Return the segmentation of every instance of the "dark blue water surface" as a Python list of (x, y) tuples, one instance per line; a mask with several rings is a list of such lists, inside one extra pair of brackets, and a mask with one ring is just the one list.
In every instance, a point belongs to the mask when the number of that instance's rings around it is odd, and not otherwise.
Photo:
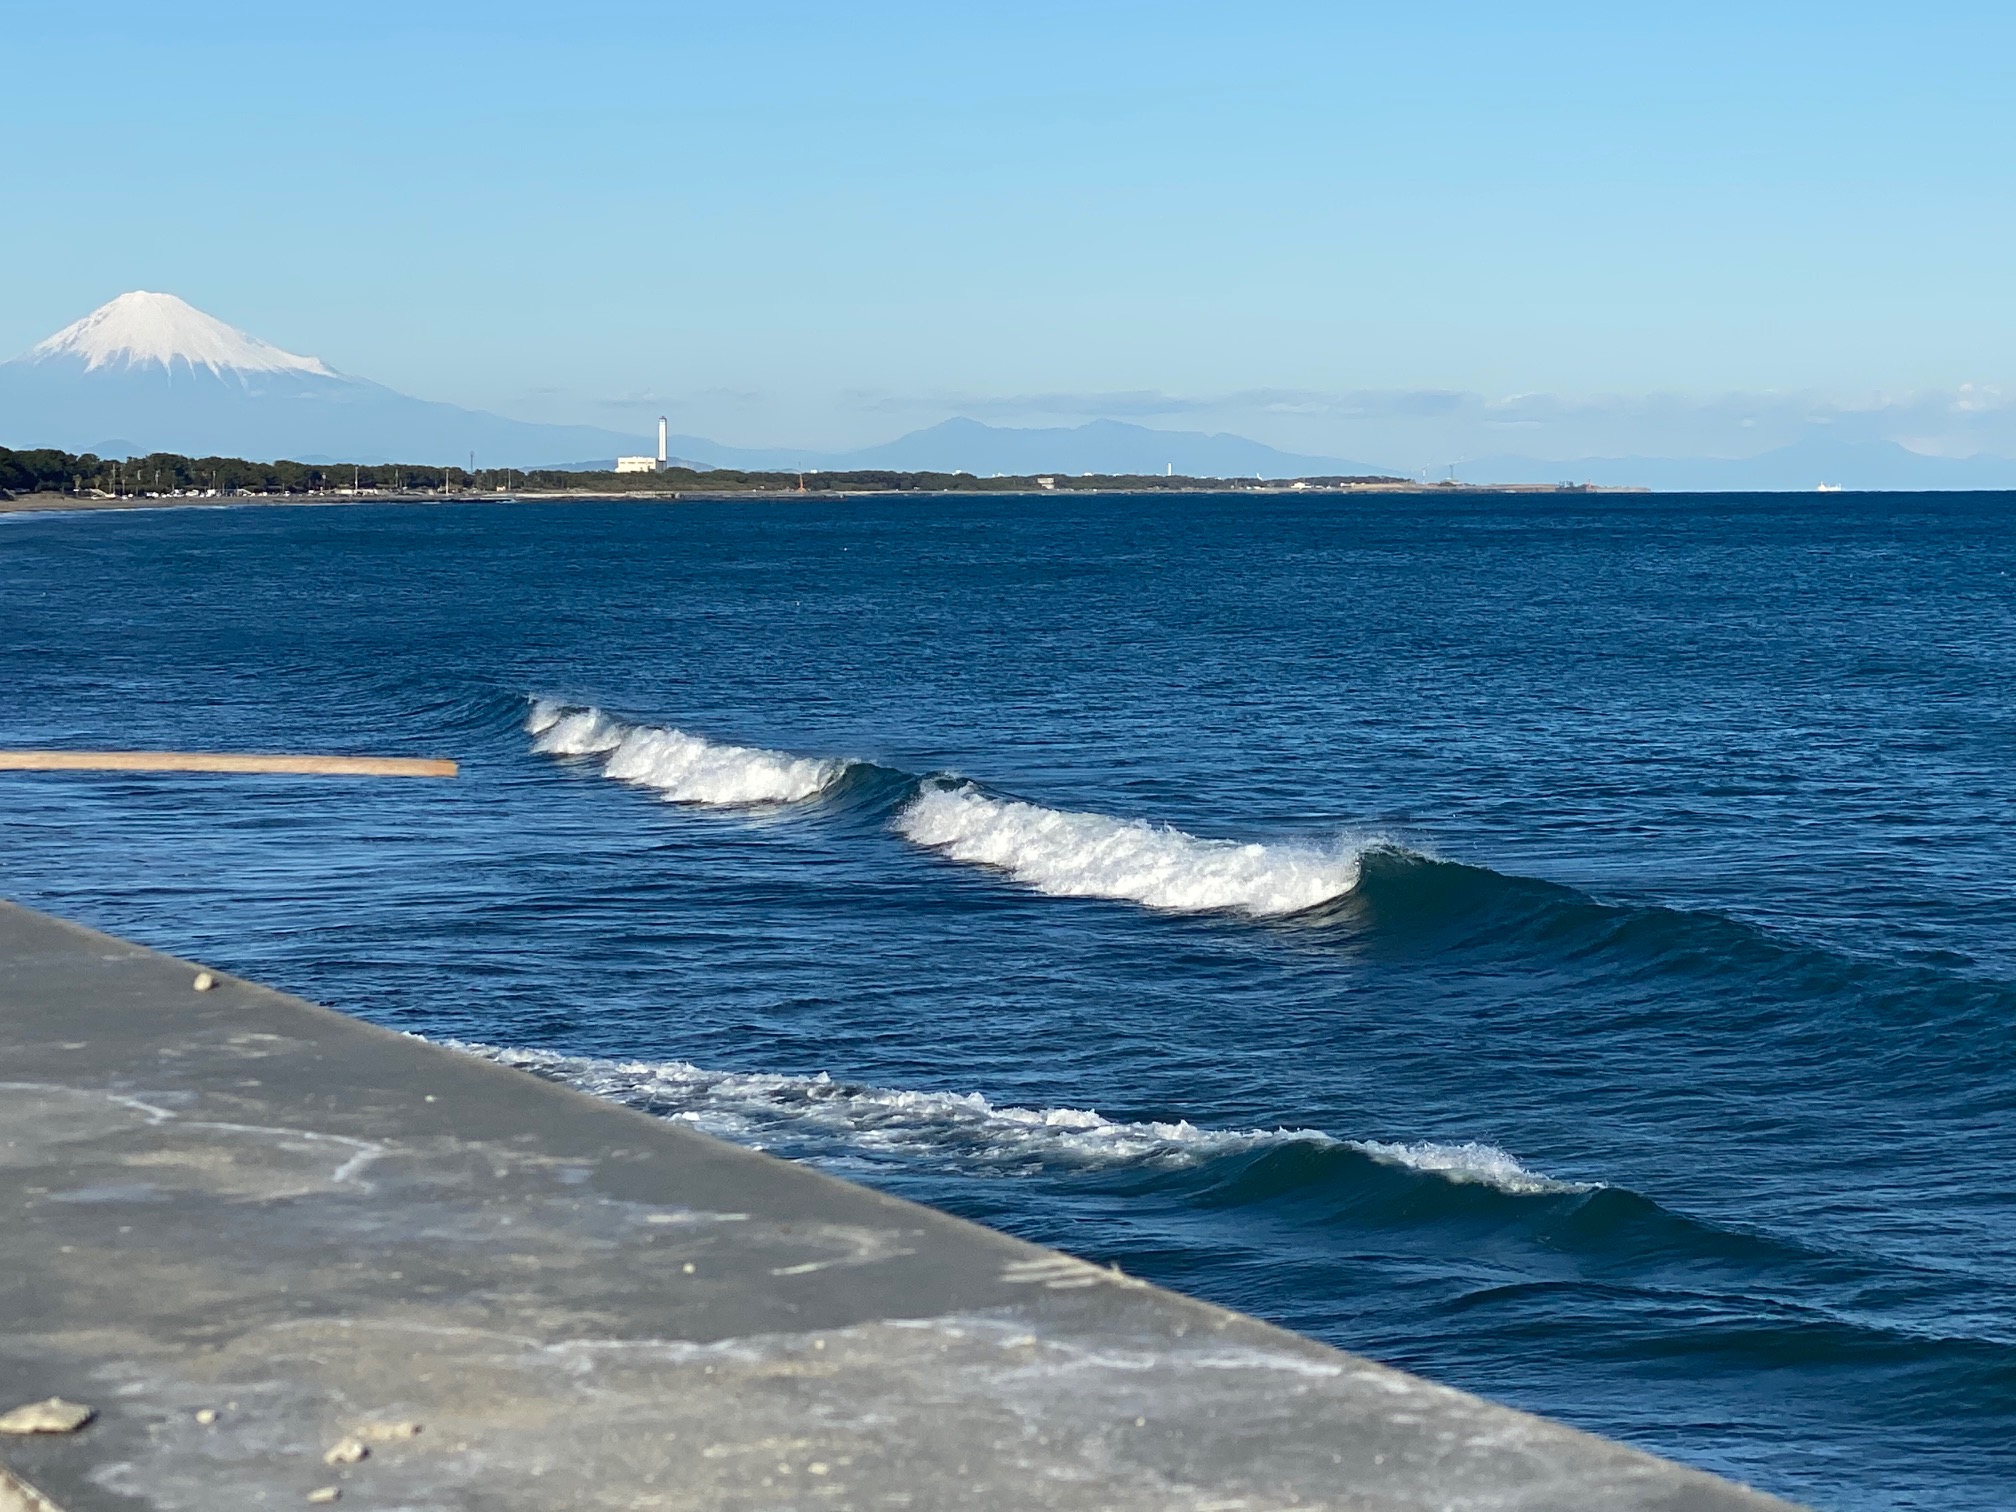
[(1235, 1306), (1395, 1364), (1833, 1509), (2008, 1509), (2016, 1486), (2016, 497), (1147, 498), (247, 508), (0, 520), (1, 741), (11, 745), (364, 751), (458, 756), (457, 783), (48, 775), (0, 777), (0, 885), (13, 896), (406, 1029), (452, 1040)]

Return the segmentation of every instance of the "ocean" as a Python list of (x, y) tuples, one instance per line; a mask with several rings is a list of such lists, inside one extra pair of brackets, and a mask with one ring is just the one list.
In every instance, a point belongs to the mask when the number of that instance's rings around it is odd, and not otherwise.
[(2016, 495), (1449, 496), (1022, 497), (195, 509), (0, 520), (0, 744), (449, 755), (465, 764), (454, 783), (62, 774), (0, 775), (0, 891), (24, 902), (1051, 1244), (1403, 1367), (1838, 1512), (2007, 1512), (2016, 1483)]

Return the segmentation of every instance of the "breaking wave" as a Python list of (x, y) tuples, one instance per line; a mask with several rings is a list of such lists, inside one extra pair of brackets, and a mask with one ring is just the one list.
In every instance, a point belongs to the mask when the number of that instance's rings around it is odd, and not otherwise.
[[(886, 772), (911, 794), (894, 813), (893, 826), (903, 837), (955, 861), (989, 867), (1052, 896), (1120, 900), (1171, 912), (1233, 912), (1256, 918), (1301, 914), (1349, 894), (1359, 883), (1366, 844), (1310, 845), (1244, 843), (1196, 836), (1147, 821), (1060, 810), (993, 795), (969, 781)], [(597, 708), (535, 699), (524, 724), (537, 752), (600, 759), (604, 775), (654, 789), (675, 802), (721, 807), (797, 803), (829, 792), (861, 764), (716, 743), (674, 728), (627, 723)]]
[(843, 776), (850, 764), (844, 761), (804, 758), (757, 748), (714, 743), (674, 728), (627, 724), (595, 708), (570, 707), (551, 701), (535, 700), (524, 725), (537, 751), (554, 755), (602, 758), (603, 775), (654, 789), (673, 802), (722, 807), (800, 802), (819, 794)]
[(1564, 1181), (1532, 1171), (1498, 1146), (1474, 1141), (1447, 1143), (1429, 1141), (1400, 1143), (1364, 1140), (1344, 1142), (1350, 1147), (1385, 1164), (1403, 1166), (1419, 1172), (1441, 1176), (1453, 1182), (1482, 1184), (1517, 1195), (1576, 1193), (1592, 1190), (1588, 1184)]
[(1300, 913), (1345, 895), (1358, 884), (1363, 846), (1320, 848), (1235, 842), (1197, 837), (1169, 827), (1089, 813), (1064, 811), (989, 795), (973, 784), (929, 783), (896, 815), (896, 827), (905, 837), (956, 861), (993, 868), (1053, 896), (1117, 899), (1174, 912), (1231, 911), (1262, 918)]
[(1580, 1193), (1591, 1189), (1533, 1172), (1492, 1144), (1340, 1140), (1313, 1129), (1208, 1130), (1186, 1122), (1119, 1122), (1087, 1110), (997, 1106), (978, 1094), (906, 1091), (838, 1081), (823, 1073), (808, 1077), (709, 1070), (681, 1061), (633, 1061), (566, 1056), (555, 1052), (446, 1040), (440, 1044), (695, 1127), (732, 1142), (815, 1160), (867, 1159), (956, 1172), (1009, 1175), (1130, 1168), (1174, 1170), (1198, 1167), (1223, 1158), (1297, 1145), (1320, 1151), (1351, 1151), (1372, 1161), (1461, 1184), (1478, 1184), (1516, 1195)]

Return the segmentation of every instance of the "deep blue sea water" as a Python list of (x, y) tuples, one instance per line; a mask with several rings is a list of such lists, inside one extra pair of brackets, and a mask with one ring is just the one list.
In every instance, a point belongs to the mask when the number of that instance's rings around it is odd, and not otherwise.
[(2016, 1499), (2016, 496), (1196, 497), (224, 509), (0, 519), (0, 744), (443, 753), (466, 764), (456, 783), (65, 775), (0, 776), (0, 889), (14, 897), (907, 1194), (1465, 1387), (1838, 1511), (2001, 1512)]

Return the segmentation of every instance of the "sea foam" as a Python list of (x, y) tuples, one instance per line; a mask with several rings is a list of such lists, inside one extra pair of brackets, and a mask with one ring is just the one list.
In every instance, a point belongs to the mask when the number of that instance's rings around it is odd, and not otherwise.
[(1563, 1181), (1533, 1172), (1504, 1150), (1493, 1145), (1472, 1141), (1452, 1143), (1424, 1142), (1392, 1143), (1374, 1140), (1349, 1141), (1350, 1146), (1378, 1161), (1444, 1177), (1450, 1181), (1478, 1183), (1517, 1195), (1584, 1192), (1592, 1189), (1589, 1184)]
[(1589, 1188), (1532, 1172), (1506, 1152), (1490, 1144), (1341, 1140), (1313, 1129), (1211, 1130), (1187, 1122), (1125, 1122), (1076, 1108), (1035, 1109), (994, 1104), (977, 1093), (919, 1092), (837, 1081), (824, 1073), (808, 1076), (714, 1071), (685, 1062), (602, 1059), (446, 1040), (452, 1048), (554, 1080), (757, 1149), (779, 1146), (843, 1167), (850, 1161), (895, 1162), (955, 1173), (1020, 1175), (1059, 1170), (1184, 1169), (1224, 1157), (1291, 1145), (1352, 1150), (1373, 1160), (1455, 1182), (1485, 1185), (1518, 1195), (1580, 1192)]
[(1359, 882), (1361, 846), (1325, 850), (1309, 846), (1267, 845), (1202, 838), (1168, 827), (1092, 813), (1063, 811), (989, 795), (972, 784), (929, 783), (896, 817), (896, 827), (907, 838), (956, 861), (993, 868), (1050, 895), (1125, 900), (1168, 911), (1230, 911), (1258, 917), (1287, 915), (1307, 910), (1349, 892)]
[(536, 751), (556, 755), (603, 758), (603, 775), (654, 789), (673, 802), (722, 807), (801, 802), (822, 792), (846, 772), (849, 762), (807, 758), (757, 748), (715, 743), (674, 728), (629, 724), (592, 707), (575, 708), (540, 699), (534, 703), (525, 724)]

